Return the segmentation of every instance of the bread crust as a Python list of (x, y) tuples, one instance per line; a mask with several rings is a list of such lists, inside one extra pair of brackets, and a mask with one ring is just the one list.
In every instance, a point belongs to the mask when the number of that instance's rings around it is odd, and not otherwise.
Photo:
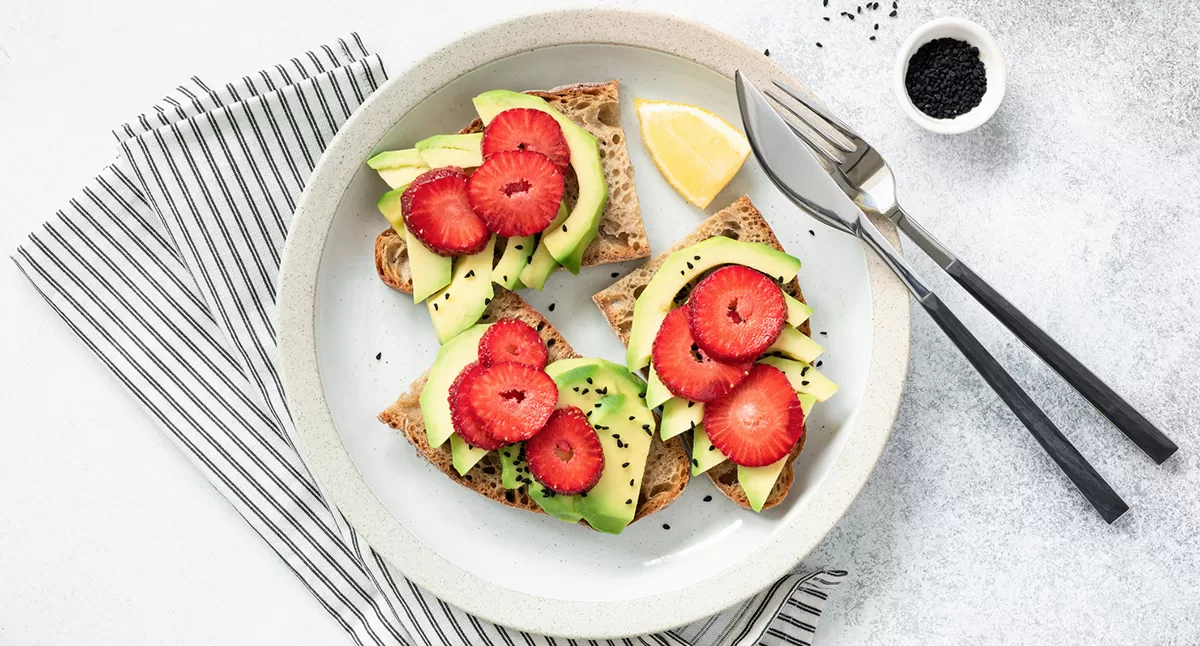
[[(588, 132), (597, 137), (610, 197), (601, 219), (597, 236), (588, 246), (582, 258), (582, 266), (589, 266), (627, 261), (650, 257), (650, 250), (641, 217), (640, 207), (633, 179), (633, 170), (626, 145), (626, 135), (620, 123), (619, 84), (616, 80), (600, 83), (581, 83), (561, 86), (547, 91), (530, 91), (526, 93), (543, 99)], [(374, 249), (377, 272), (382, 281), (390, 287), (404, 293), (412, 293), (412, 283), (405, 238), (389, 228), (377, 236)], [(578, 195), (578, 184), (572, 170), (567, 168), (566, 202), (573, 205)], [(478, 118), (458, 133), (465, 134), (481, 132), (484, 126)]]
[[(593, 296), (593, 300), (623, 344), (628, 345), (633, 319), (634, 302), (671, 253), (716, 236), (724, 236), (745, 241), (762, 243), (780, 251), (785, 251), (768, 223), (747, 196), (742, 196), (727, 207), (705, 220), (695, 229), (668, 249)], [(710, 468), (706, 473), (721, 492), (741, 506), (750, 509), (749, 501), (737, 480), (737, 467), (730, 460)], [(804, 441), (803, 437), (791, 453), (785, 466), (763, 506), (764, 510), (776, 506), (787, 496), (794, 481), (793, 463), (803, 449)], [(789, 294), (801, 302), (805, 301), (797, 278), (782, 287)], [(810, 321), (806, 321), (798, 328), (806, 335), (811, 336)]]
[[(505, 489), (502, 484), (500, 458), (494, 451), (490, 453), (463, 476), (453, 468), (451, 450), (448, 442), (437, 448), (429, 446), (419, 400), (427, 379), (427, 372), (413, 383), (408, 392), (402, 395), (378, 416), (379, 420), (403, 434), (421, 456), (453, 481), (496, 502), (512, 507), (538, 513), (544, 513), (523, 487), (513, 490)], [(689, 459), (679, 437), (664, 443), (656, 434), (651, 446), (634, 522), (667, 506), (681, 495), (690, 477)], [(547, 344), (550, 361), (579, 357), (563, 336), (535, 309), (513, 292), (496, 286), (496, 294), (483, 315), (482, 322), (507, 317), (515, 317), (535, 328)]]

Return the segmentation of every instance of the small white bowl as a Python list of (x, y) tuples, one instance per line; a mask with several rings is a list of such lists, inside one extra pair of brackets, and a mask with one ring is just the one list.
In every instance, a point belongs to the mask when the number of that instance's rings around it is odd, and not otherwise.
[[(941, 134), (961, 134), (979, 127), (994, 115), (1004, 98), (1007, 75), (1006, 63), (1002, 50), (986, 29), (971, 21), (959, 18), (947, 17), (928, 22), (916, 29), (901, 46), (896, 59), (894, 77), (894, 90), (902, 111), (913, 121), (929, 131)], [(979, 105), (968, 112), (951, 119), (940, 119), (929, 116), (916, 107), (911, 100), (904, 84), (910, 58), (923, 45), (933, 40), (946, 37), (964, 41), (978, 48), (985, 68), (987, 87)]]

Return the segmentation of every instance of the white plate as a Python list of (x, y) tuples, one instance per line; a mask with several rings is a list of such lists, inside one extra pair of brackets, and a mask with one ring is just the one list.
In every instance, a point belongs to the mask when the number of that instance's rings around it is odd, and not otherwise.
[[(389, 81), (348, 121), (319, 162), (293, 221), (280, 279), (279, 352), (286, 388), (306, 460), (353, 526), (403, 574), (447, 602), (501, 624), (535, 632), (578, 637), (614, 636), (663, 630), (711, 614), (753, 594), (795, 566), (833, 526), (865, 482), (886, 440), (897, 409), (907, 365), (909, 314), (906, 292), (854, 239), (821, 227), (789, 205), (751, 160), (709, 210), (711, 214), (744, 193), (764, 212), (786, 249), (804, 262), (799, 280), (815, 311), (813, 333), (827, 349), (822, 370), (841, 385), (842, 392), (815, 410), (791, 495), (782, 505), (758, 516), (721, 497), (706, 477), (696, 478), (674, 505), (614, 537), (496, 504), (454, 484), (422, 460), (402, 437), (374, 417), (430, 365), (438, 346), (424, 307), (388, 289), (376, 277), (372, 255), (374, 237), (387, 226), (374, 204), (386, 187), (362, 162), (375, 150), (406, 147), (426, 135), (456, 131), (474, 116), (469, 98), (490, 88), (535, 89), (582, 81), (621, 80), (622, 119), (651, 246), (657, 254), (707, 216), (685, 202), (664, 182), (640, 141), (633, 98), (666, 99), (703, 106), (739, 124), (731, 76), (737, 66), (757, 81), (796, 81), (760, 53), (707, 28), (659, 14), (623, 11), (577, 11), (527, 17), (470, 35)], [(589, 297), (637, 263), (590, 268), (577, 278), (559, 271), (542, 292), (521, 292), (558, 327), (581, 354), (621, 360), (624, 351)]]

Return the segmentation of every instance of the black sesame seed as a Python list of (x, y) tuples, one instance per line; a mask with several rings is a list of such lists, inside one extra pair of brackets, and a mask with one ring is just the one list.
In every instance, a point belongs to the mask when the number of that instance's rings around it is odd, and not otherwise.
[(878, 31), (879, 29), (879, 25), (877, 22), (874, 26), (874, 30)]
[(620, 438), (619, 434), (612, 434), (611, 437), (615, 439), (620, 439)]
[(451, 295), (450, 294), (448, 291), (444, 296), (445, 300), (449, 300)]
[(466, 275), (465, 277), (468, 278), (470, 278), (474, 276), (475, 275), (475, 271), (474, 270), (470, 270)]
[(809, 230), (810, 235), (815, 236), (815, 231), (813, 230)]
[(819, 367), (823, 364), (823, 360), (818, 360), (816, 364), (815, 363), (815, 367)]
[(698, 261), (702, 258), (698, 255), (695, 255), (694, 258), (694, 260)]
[(764, 52), (764, 56), (770, 56), (769, 49), (765, 49)]
[(616, 442), (617, 448), (626, 448), (627, 445), (622, 442), (619, 438)]
[(627, 468), (630, 466), (630, 462), (626, 462), (622, 464), (622, 468)]
[(594, 408), (600, 408), (602, 404), (598, 402), (594, 404)]
[(629, 415), (629, 421), (633, 421), (635, 420), (635, 416), (631, 415), (630, 417)]
[(435, 311), (438, 311), (439, 307), (437, 303), (435, 302), (433, 305)]
[(485, 305), (488, 305), (493, 300), (490, 298), (485, 298)]
[(580, 388), (578, 387), (573, 387), (573, 389), (575, 392), (579, 392)]
[(627, 499), (626, 504), (631, 504), (633, 503), (632, 499)]
[(899, 13), (895, 10), (894, 10), (889, 13), (889, 17), (896, 17), (898, 14)]
[(665, 523), (662, 526), (664, 530), (670, 530), (670, 525)]
[(823, 336), (827, 336), (827, 332), (823, 331), (822, 331), (818, 333)]
[(641, 426), (643, 430), (650, 430), (650, 426), (649, 424), (645, 424)]
[(503, 451), (502, 453), (504, 457), (509, 458), (511, 457), (510, 451)]
[(619, 275), (619, 273), (617, 272), (612, 272), (611, 275), (612, 278), (617, 278)]
[(629, 485), (634, 487), (635, 479), (630, 478), (632, 479), (629, 481)]
[(567, 232), (567, 228), (565, 224), (563, 224), (561, 228), (562, 232)]
[(823, 0), (823, 6), (826, 6), (827, 8), (829, 0)]
[(693, 467), (694, 466), (698, 467), (698, 460), (694, 458), (692, 460)]
[(587, 394), (590, 390), (591, 389), (584, 388), (581, 393), (582, 394)]
[(518, 250), (523, 250), (523, 245), (517, 244), (519, 245), (515, 245), (515, 248)]
[(870, 41), (874, 41), (876, 40), (876, 36), (872, 35), (869, 39)]
[(806, 380), (802, 380), (801, 384), (803, 385), (801, 386), (807, 386), (811, 383), (810, 382)]
[(831, 20), (830, 17), (826, 16), (822, 19), (827, 22), (828, 22)]
[(686, 275), (686, 271), (685, 270), (681, 270), (681, 275)]
[[(590, 418), (590, 417), (594, 411), (590, 410), (586, 412), (586, 416)], [(596, 405), (599, 406), (599, 404)]]
[(711, 502), (712, 500), (712, 496), (710, 495), (706, 495), (703, 499), (704, 502)]
[(685, 263), (687, 264), (688, 269), (694, 269), (694, 267), (692, 263), (690, 262)]
[(552, 312), (555, 310), (556, 304), (554, 303), (552, 303), (548, 306), (548, 310)]
[(592, 378), (586, 378), (586, 382), (589, 384), (593, 384), (594, 383)]
[(801, 375), (802, 377), (806, 375), (807, 371), (809, 370), (809, 366), (806, 366), (802, 367)]
[(508, 281), (508, 279), (507, 275), (503, 275), (502, 278), (503, 281), (506, 282)]
[(857, 7), (857, 13), (860, 14), (862, 13), (862, 7), (861, 5)]
[(695, 402), (690, 400), (687, 403), (687, 407), (690, 408), (694, 406), (695, 404)]
[(375, 359), (378, 360), (376, 361), (381, 360), (381, 352), (376, 354)]
[(715, 445), (709, 445), (711, 446), (707, 449), (710, 451), (712, 451), (716, 449)]

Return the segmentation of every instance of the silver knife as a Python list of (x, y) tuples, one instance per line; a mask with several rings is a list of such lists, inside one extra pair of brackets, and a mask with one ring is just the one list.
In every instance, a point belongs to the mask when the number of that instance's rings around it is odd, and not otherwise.
[(796, 137), (789, 126), (754, 85), (739, 71), (734, 75), (743, 124), (754, 154), (769, 178), (793, 203), (824, 224), (858, 237), (879, 256), (911, 292), (919, 303), (1013, 412), (1105, 521), (1111, 524), (1128, 510), (1128, 506), (1088, 462), (1012, 377), (941, 300), (829, 175), (805, 143)]

